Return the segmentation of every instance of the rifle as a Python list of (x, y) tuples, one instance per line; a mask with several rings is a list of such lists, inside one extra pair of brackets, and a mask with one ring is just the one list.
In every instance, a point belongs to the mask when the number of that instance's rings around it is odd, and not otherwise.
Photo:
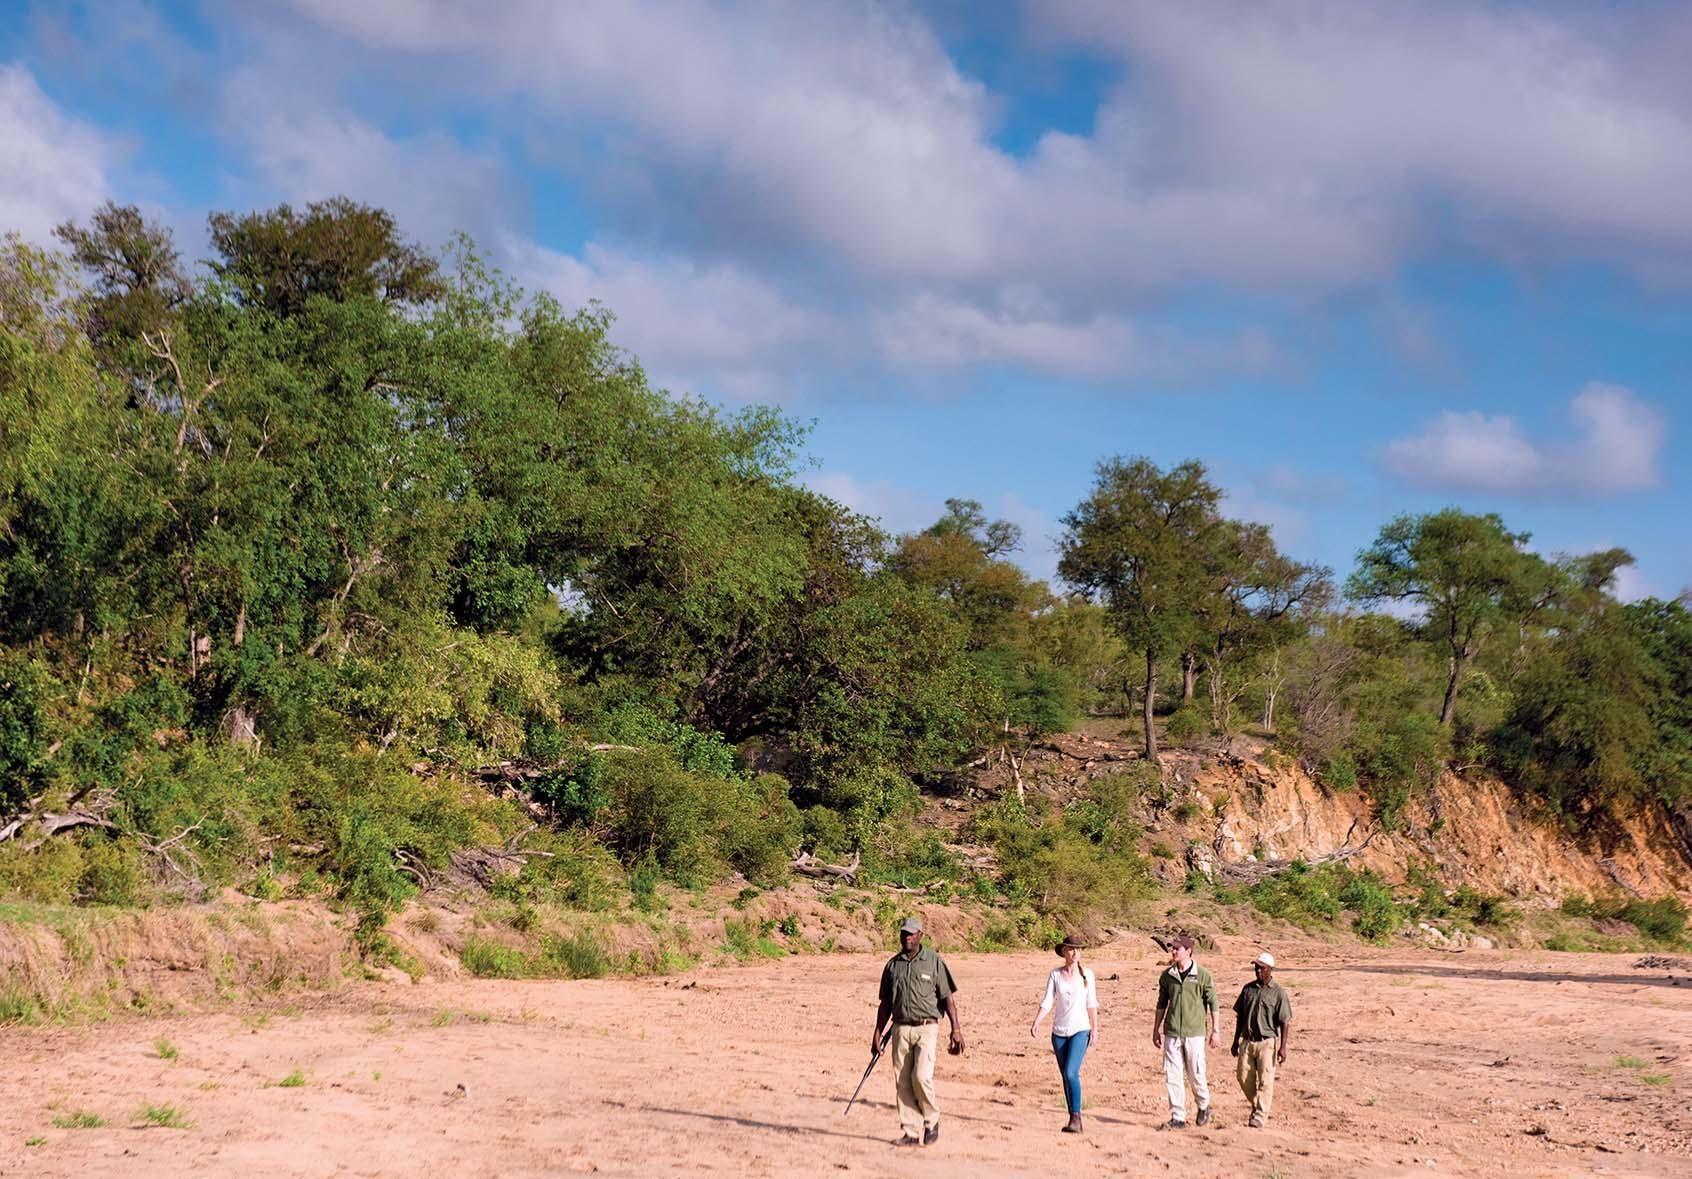
[(865, 1071), (853, 1093), (843, 1114), (849, 1114), (850, 1110), (858, 1095), (890, 1041), (894, 1030), (893, 1024), (889, 1024), (879, 1043), (874, 1050)]

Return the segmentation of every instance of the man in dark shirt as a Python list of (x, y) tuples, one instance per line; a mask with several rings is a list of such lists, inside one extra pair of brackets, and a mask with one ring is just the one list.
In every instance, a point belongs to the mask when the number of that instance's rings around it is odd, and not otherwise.
[(919, 917), (906, 918), (900, 928), (901, 951), (886, 963), (880, 981), (878, 1013), (871, 1043), (872, 1054), (877, 1048), (890, 1018), (892, 1022), (892, 1067), (895, 1075), (897, 1105), (903, 1133), (894, 1143), (901, 1146), (932, 1145), (939, 1137), (939, 1115), (933, 1083), (939, 1017), (943, 1011), (950, 1021), (950, 1051), (957, 1055), (965, 1049), (955, 991), (957, 986), (949, 969), (937, 951), (922, 946), (923, 926)]
[(1270, 1116), (1276, 1068), (1285, 1062), (1290, 1035), (1292, 1008), (1287, 992), (1273, 981), (1275, 958), (1265, 951), (1253, 962), (1255, 980), (1244, 987), (1234, 1005), (1236, 1020), (1232, 1051), (1237, 1060), (1237, 1074), (1240, 1085), (1251, 1106), (1250, 1127), (1262, 1127)]

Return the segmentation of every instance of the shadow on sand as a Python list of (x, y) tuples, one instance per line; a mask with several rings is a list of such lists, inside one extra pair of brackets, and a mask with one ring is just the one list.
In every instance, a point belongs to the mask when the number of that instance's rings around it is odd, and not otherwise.
[(637, 1107), (646, 1112), (663, 1115), (691, 1118), (736, 1125), (744, 1128), (766, 1130), (790, 1134), (823, 1136), (878, 1143), (891, 1143), (891, 1136), (849, 1132), (842, 1130), (831, 1130), (819, 1126), (772, 1122), (732, 1115), (646, 1105)]
[(1298, 973), (1369, 973), (1407, 977), (1422, 976), (1460, 979), (1557, 983), (1578, 983), (1631, 986), (1684, 987), (1692, 995), (1692, 977), (1646, 972), (1635, 974), (1608, 974), (1430, 965), (1420, 964), (1402, 966), (1365, 964), (1361, 965), (1315, 966), (1299, 968)]

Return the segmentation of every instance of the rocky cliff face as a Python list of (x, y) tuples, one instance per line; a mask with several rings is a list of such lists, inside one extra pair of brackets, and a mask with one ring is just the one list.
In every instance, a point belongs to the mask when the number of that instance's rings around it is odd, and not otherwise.
[[(1179, 854), (1153, 863), (1169, 883), (1177, 883), (1191, 864), (1201, 870), (1252, 860), (1315, 859), (1358, 848), (1348, 862), (1397, 883), (1415, 866), (1430, 865), (1449, 887), (1464, 886), (1551, 906), (1572, 894), (1605, 895), (1621, 892), (1649, 899), (1672, 895), (1692, 902), (1692, 806), (1639, 805), (1624, 813), (1580, 825), (1564, 823), (1542, 806), (1520, 797), (1496, 777), (1472, 771), (1447, 773), (1406, 809), (1404, 825), (1391, 833), (1379, 829), (1368, 796), (1358, 791), (1332, 793), (1286, 759), (1277, 758), (1262, 741), (1237, 740), (1228, 750), (1209, 753), (1178, 751), (1162, 756), (1163, 793), (1147, 802), (1146, 820), (1152, 841)], [(1023, 767), (1024, 776), (1059, 796), (1080, 791), (1088, 779), (1115, 770), (1133, 753), (1128, 743), (1068, 735), (1034, 752)]]

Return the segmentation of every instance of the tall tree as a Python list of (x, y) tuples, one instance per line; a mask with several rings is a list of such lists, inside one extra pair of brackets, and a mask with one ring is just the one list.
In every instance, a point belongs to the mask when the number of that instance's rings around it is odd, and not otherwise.
[(1065, 516), (1059, 573), (1069, 584), (1104, 601), (1113, 624), (1129, 647), (1143, 654), (1145, 670), (1144, 728), (1146, 757), (1154, 760), (1158, 752), (1154, 716), (1159, 659), (1190, 645), (1202, 599), (1211, 585), (1207, 560), (1223, 522), (1218, 512), (1220, 493), (1200, 463), (1188, 460), (1165, 472), (1148, 459), (1116, 457), (1100, 463), (1091, 495)]
[(1497, 514), (1475, 515), (1450, 508), (1422, 516), (1401, 516), (1384, 526), (1373, 544), (1359, 553), (1359, 566), (1347, 583), (1347, 594), (1356, 601), (1373, 604), (1390, 601), (1410, 604), (1421, 611), (1420, 629), (1424, 635), (1442, 644), (1447, 656), (1447, 682), (1440, 713), (1441, 726), (1451, 726), (1460, 683), (1466, 668), (1498, 626), (1531, 599), (1545, 562), (1522, 549), (1530, 535), (1510, 532)]
[(1234, 657), (1286, 643), (1302, 633), (1307, 615), (1326, 606), (1333, 592), (1331, 569), (1296, 561), (1280, 553), (1267, 526), (1229, 521), (1216, 531), (1216, 546), (1212, 558), (1211, 592), (1200, 599), (1197, 608), (1202, 635), (1202, 653), (1212, 704), (1212, 724), (1224, 732), (1231, 726), (1231, 707), (1239, 692), (1228, 687), (1227, 666)]

